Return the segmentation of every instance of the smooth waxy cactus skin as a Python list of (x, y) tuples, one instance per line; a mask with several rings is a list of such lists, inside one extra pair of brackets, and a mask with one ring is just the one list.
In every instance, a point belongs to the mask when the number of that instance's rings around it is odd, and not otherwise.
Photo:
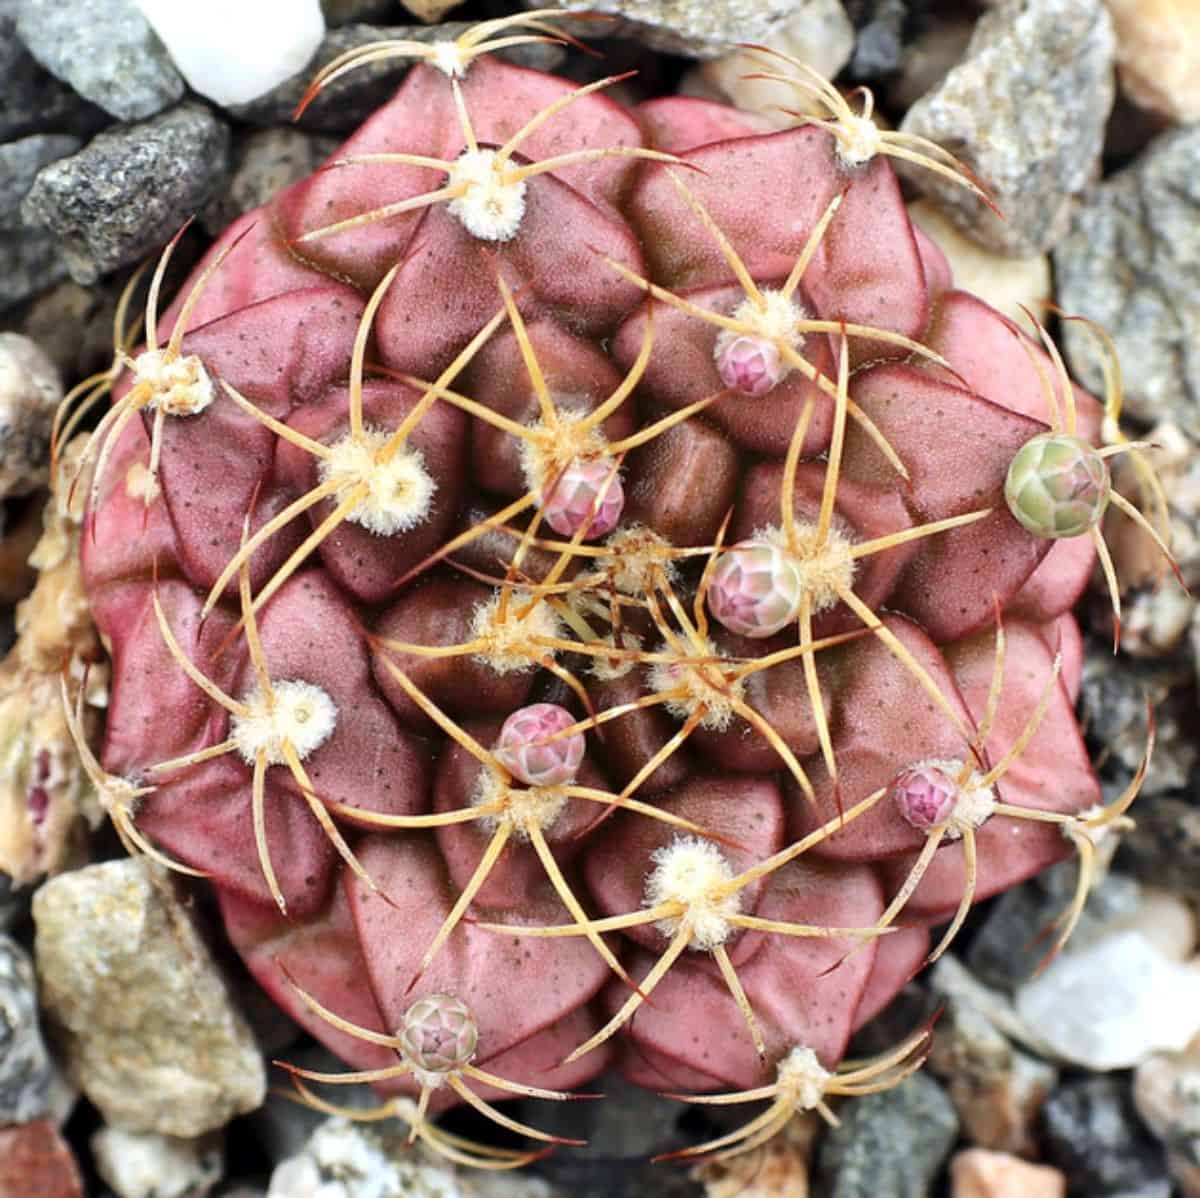
[[(469, 54), (453, 88), (437, 64), (421, 64), (325, 169), (234, 224), (159, 323), (169, 330), (187, 302), (180, 351), (202, 362), (216, 397), (181, 421), (141, 412), (121, 424), (96, 487), (83, 556), (94, 612), (114, 651), (113, 697), (102, 765), (112, 776), (154, 778), (137, 816), (140, 834), (185, 865), (212, 875), (231, 940), (279, 1003), (358, 1070), (389, 1069), (380, 1089), (440, 1106), (473, 1098), (428, 1078), (465, 1069), (483, 1097), (567, 1091), (616, 1061), (634, 1081), (658, 1089), (778, 1088), (781, 1112), (904, 1074), (921, 1042), (877, 1067), (836, 1071), (852, 1031), (887, 1002), (929, 951), (928, 927), (1070, 852), (1060, 826), (1020, 817), (1049, 810), (1071, 834), (1100, 797), (1071, 708), (1080, 669), (1070, 608), (1093, 566), (1093, 550), (1025, 497), (1059, 486), (1020, 460), (1056, 436), (1045, 355), (1001, 316), (952, 286), (941, 253), (912, 227), (882, 149), (847, 161), (835, 132), (817, 126), (764, 134), (749, 117), (697, 99), (657, 100), (630, 110), (592, 89)], [(314, 687), (335, 715), (301, 755), (286, 737), (238, 749), (253, 696)], [(959, 844), (931, 842), (953, 813), (953, 779), (929, 764), (970, 761), (998, 803)], [(509, 145), (486, 166), (510, 195), (486, 229), (451, 168), (470, 145)], [(1076, 391), (1073, 442), (1086, 471), (1102, 408)], [(152, 466), (159, 495), (130, 482)]]

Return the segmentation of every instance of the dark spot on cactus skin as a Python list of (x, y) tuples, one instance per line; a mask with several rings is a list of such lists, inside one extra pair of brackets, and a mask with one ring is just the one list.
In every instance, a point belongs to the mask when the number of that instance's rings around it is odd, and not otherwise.
[(34, 826), (40, 826), (44, 821), (49, 808), (50, 798), (47, 786), (51, 776), (52, 764), (51, 754), (48, 749), (43, 748), (36, 753), (33, 777), (27, 795), (27, 804)]

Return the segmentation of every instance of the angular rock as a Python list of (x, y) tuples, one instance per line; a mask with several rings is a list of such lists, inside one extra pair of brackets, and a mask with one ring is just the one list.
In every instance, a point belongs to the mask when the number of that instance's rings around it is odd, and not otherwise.
[(1170, 1191), (1162, 1150), (1142, 1127), (1134, 1110), (1127, 1081), (1118, 1077), (1093, 1077), (1061, 1086), (1042, 1108), (1042, 1120), (1047, 1158), (1070, 1178), (1069, 1194), (1076, 1198), (1093, 1198), (1100, 1195), (1136, 1194), (1140, 1198), (1168, 1198)]
[[(609, 14), (622, 18), (620, 25), (611, 31), (615, 36), (631, 38), (655, 50), (702, 59), (720, 57), (739, 43), (769, 44), (785, 24), (809, 19), (810, 13), (829, 14), (841, 24), (849, 24), (840, 4), (824, 0), (593, 0), (584, 7), (575, 0), (554, 0), (563, 9)], [(524, 0), (528, 8), (546, 7), (542, 0)]]
[(989, 1152), (975, 1147), (956, 1154), (951, 1164), (951, 1198), (1066, 1198), (1066, 1179), (1060, 1171), (1050, 1167), (1032, 1164), (1007, 1153)]
[(54, 878), (39, 890), (34, 900), (35, 948), (43, 1001), (52, 1020), (61, 1028), (69, 1067), (86, 1094), (113, 1128), (195, 1138), (260, 1104), (266, 1088), (263, 1062), (244, 1019), (231, 1005), (223, 978), (167, 875), (145, 859), (126, 859), (92, 866)]
[(192, 1141), (148, 1133), (134, 1133), (106, 1127), (94, 1134), (89, 1143), (99, 1175), (118, 1198), (205, 1198), (220, 1181), (223, 1173), (223, 1153), (220, 1135), (210, 1135)]
[(92, 283), (103, 273), (134, 262), (173, 235), (187, 218), (199, 210), (224, 179), (229, 145), (229, 128), (202, 105), (188, 101), (151, 120), (102, 133), (77, 154), (41, 171), (22, 208), (27, 221), (49, 228), (57, 236), (68, 268), (78, 283)]
[(1192, 0), (1107, 0), (1117, 37), (1117, 61), (1122, 89), (1137, 104), (1180, 122), (1200, 121), (1200, 7)]
[(941, 1087), (926, 1074), (915, 1074), (895, 1088), (848, 1103), (840, 1110), (841, 1125), (824, 1136), (818, 1155), (818, 1172), (828, 1198), (924, 1198), (958, 1135), (958, 1122), (953, 1105)]
[(17, 15), (17, 31), (28, 50), (46, 70), (120, 120), (139, 120), (157, 114), (182, 98), (186, 85), (134, 0), (21, 0)]
[(1088, 184), (1097, 170), (1106, 120), (1113, 101), (1113, 33), (1102, 0), (1005, 0), (979, 18), (964, 61), (953, 69), (937, 89), (914, 104), (902, 123), (901, 130), (933, 139), (966, 162), (990, 188), (1006, 219), (1001, 221), (967, 189), (915, 167), (905, 172), (921, 190), (933, 196), (960, 228), (991, 249), (1024, 257), (1050, 249), (1068, 229), (1071, 199)]
[(0, 1198), (84, 1198), (83, 1182), (78, 1166), (67, 1144), (53, 1123), (47, 1119), (0, 1128)]
[[(406, 40), (426, 43), (454, 39), (469, 27), (466, 23), (452, 22), (433, 27), (420, 26), (382, 27), (356, 23), (329, 30), (306, 67), (271, 90), (249, 102), (228, 107), (236, 119), (256, 126), (288, 125), (311, 80), (320, 68), (347, 51), (383, 40)], [(326, 88), (305, 110), (301, 126), (309, 131), (332, 134), (350, 133), (393, 94), (407, 71), (411, 60), (401, 58), (384, 60), (357, 68)], [(511, 62), (550, 71), (566, 57), (561, 47), (536, 43), (502, 51), (499, 56)]]
[(0, 934), (0, 1124), (28, 1122), (46, 1115), (50, 1111), (54, 1071), (38, 1026), (36, 987), (32, 963), (25, 951), (10, 937)]
[(1041, 975), (1019, 988), (1014, 1002), (1019, 1015), (1038, 1032), (1059, 1059), (1099, 1071), (1134, 1067), (1157, 1051), (1182, 1050), (1200, 1031), (1200, 969), (1169, 961), (1144, 935), (1134, 930), (1121, 930), (1064, 953), (1051, 962)]
[(63, 393), (57, 370), (36, 343), (17, 333), (0, 333), (0, 499), (27, 494), (45, 485), (48, 481), (49, 443), (53, 418)]
[[(1160, 136), (1129, 166), (1091, 191), (1075, 214), (1069, 234), (1054, 251), (1059, 303), (1066, 311), (1095, 320), (1114, 338), (1122, 364), (1126, 414), (1147, 422), (1171, 419), (1194, 438), (1200, 435), (1200, 227), (1200, 126), (1189, 126)], [(1076, 376), (1087, 388), (1102, 383), (1101, 364), (1094, 339), (1082, 328), (1066, 326), (1065, 345)]]
[(65, 271), (52, 234), (42, 229), (30, 229), (22, 218), (21, 204), (43, 167), (75, 152), (80, 144), (78, 139), (69, 135), (38, 134), (0, 146), (0, 309), (22, 301), (63, 276)]

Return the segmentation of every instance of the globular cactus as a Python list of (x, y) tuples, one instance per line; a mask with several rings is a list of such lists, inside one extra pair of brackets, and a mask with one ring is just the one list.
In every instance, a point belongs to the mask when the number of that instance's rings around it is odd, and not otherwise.
[[(830, 115), (775, 133), (735, 110), (695, 99), (661, 98), (628, 110), (604, 93), (488, 58), (489, 46), (559, 36), (540, 13), (480, 26), (455, 44), (386, 43), (330, 64), (312, 87), (388, 53), (419, 58), (401, 89), (321, 170), (231, 226), (166, 313), (157, 312), (166, 254), (148, 295), (147, 344), (72, 396), (72, 404), (114, 399), (93, 437), (90, 517), (82, 546), (92, 607), (113, 652), (112, 704), (97, 782), (122, 789), (126, 840), (212, 878), (231, 940), (280, 1004), (356, 1069), (352, 1074), (295, 1074), (310, 1102), (335, 1110), (311, 1085), (370, 1079), (389, 1097), (384, 1109), (455, 1160), (509, 1168), (532, 1154), (470, 1145), (438, 1130), (430, 1115), (458, 1100), (543, 1141), (490, 1104), (508, 1094), (562, 1097), (616, 1060), (633, 1081), (659, 1090), (772, 1099), (766, 1115), (691, 1153), (752, 1148), (799, 1110), (880, 1087), (920, 1064), (924, 1030), (876, 1060), (838, 1068), (850, 1035), (951, 940), (970, 907), (1080, 848), (1082, 904), (1095, 836), (1121, 818), (1137, 788), (1105, 809), (1073, 713), (1082, 642), (1070, 610), (1094, 568), (1110, 455), (1140, 446), (1099, 448), (1103, 407), (1069, 382), (1055, 349), (952, 285), (944, 257), (908, 220), (889, 154), (955, 174), (955, 162), (926, 142), (883, 133), (800, 66), (763, 53), (764, 69), (823, 96)], [(950, 922), (931, 953), (929, 927)]]

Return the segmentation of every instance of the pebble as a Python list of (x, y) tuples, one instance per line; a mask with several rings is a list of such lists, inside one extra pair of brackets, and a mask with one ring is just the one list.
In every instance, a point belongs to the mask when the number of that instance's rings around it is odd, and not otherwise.
[(76, 151), (81, 143), (73, 136), (55, 134), (36, 134), (0, 146), (0, 310), (25, 300), (66, 274), (53, 234), (41, 229), (28, 227), (22, 216), (21, 205), (42, 168)]
[(1114, 931), (1089, 944), (1058, 955), (1039, 976), (1020, 987), (1014, 999), (1017, 1012), (1043, 1038), (1058, 1059), (1097, 1071), (1131, 1068), (1158, 1051), (1183, 1049), (1200, 1031), (1200, 967), (1171, 962), (1139, 931), (1127, 929)]
[(1167, 1148), (1170, 1169), (1176, 1180), (1186, 1188), (1190, 1177), (1200, 1177), (1200, 1037), (1183, 1052), (1152, 1057), (1140, 1065), (1135, 1074), (1133, 1094), (1137, 1111), (1143, 1122)]
[(49, 441), (54, 414), (63, 393), (57, 370), (37, 344), (21, 334), (0, 332), (0, 499), (27, 494), (47, 484), (49, 476)]
[(1117, 37), (1117, 63), (1122, 90), (1137, 104), (1176, 121), (1191, 122), (1200, 120), (1200, 6), (1193, 0), (1107, 0)]
[(1143, 788), (1130, 813), (1135, 820), (1145, 798), (1185, 788), (1200, 754), (1193, 732), (1194, 698), (1187, 693), (1193, 672), (1190, 663), (1175, 661), (1139, 661), (1112, 655), (1111, 644), (1088, 642), (1085, 658), (1079, 707), (1080, 719), (1090, 742), (1106, 751), (1109, 764), (1132, 776), (1141, 762), (1147, 744), (1147, 699), (1154, 706), (1157, 742)]
[(38, 1026), (36, 986), (32, 963), (26, 952), (9, 936), (0, 933), (0, 1124), (21, 1123), (47, 1115), (51, 1108), (54, 1071)]
[(91, 1136), (90, 1145), (97, 1172), (118, 1198), (205, 1198), (220, 1181), (223, 1173), (223, 1154), (220, 1135), (211, 1135), (195, 1140), (179, 1139), (156, 1134), (131, 1132), (105, 1127)]
[(83, 1184), (79, 1169), (70, 1149), (52, 1121), (40, 1120), (0, 1128), (0, 1198), (84, 1198)]
[(1135, 828), (1123, 836), (1117, 859), (1119, 866), (1141, 878), (1190, 898), (1194, 902), (1200, 901), (1200, 807), (1181, 798), (1170, 796), (1152, 796), (1139, 800), (1135, 806)]
[(706, 1162), (693, 1169), (693, 1176), (705, 1183), (705, 1198), (810, 1198), (809, 1166), (814, 1140), (821, 1125), (819, 1119), (810, 1114), (792, 1118), (783, 1130), (764, 1145), (745, 1154), (720, 1162)]
[(52, 878), (35, 895), (33, 911), (36, 928), (35, 950), (43, 1002), (53, 1022), (61, 1029), (68, 1065), (83, 1091), (113, 1128), (195, 1138), (262, 1103), (266, 1070), (243, 1016), (230, 1005), (225, 982), (165, 871), (143, 858), (106, 862)]
[(1026, 322), (1021, 306), (1038, 313), (1052, 297), (1053, 291), (1049, 258), (1044, 253), (1023, 257), (1013, 257), (991, 251), (963, 233), (932, 200), (922, 199), (908, 204), (909, 214), (915, 224), (932, 237), (945, 254), (953, 273), (955, 286), (971, 292), (1014, 321)]
[[(1200, 437), (1200, 273), (1195, 266), (1200, 259), (1200, 126), (1192, 125), (1158, 136), (1134, 162), (1089, 192), (1076, 213), (1068, 236), (1055, 248), (1054, 261), (1059, 303), (1066, 311), (1091, 318), (1113, 336), (1122, 363), (1126, 414), (1149, 424), (1170, 419), (1194, 438)], [(1102, 386), (1101, 362), (1092, 336), (1070, 323), (1065, 327), (1065, 345), (1075, 376), (1092, 391)]]
[(951, 1198), (1066, 1198), (1066, 1179), (1060, 1171), (1051, 1167), (1033, 1164), (1010, 1154), (973, 1148), (957, 1152), (951, 1163)]
[(201, 218), (206, 230), (216, 237), (237, 217), (263, 204), (283, 188), (310, 175), (337, 145), (331, 139), (319, 138), (298, 129), (281, 127), (256, 130), (234, 138), (229, 186), (213, 197)]
[(207, 0), (202, 4), (188, 4), (173, 0), (136, 0), (138, 5), (189, 85), (201, 95), (223, 106), (248, 102), (265, 93), (307, 66), (325, 33), (325, 24), (318, 0)]
[(229, 144), (229, 128), (201, 104), (189, 101), (151, 120), (100, 133), (84, 150), (41, 170), (22, 208), (27, 221), (46, 227), (56, 234), (70, 273), (78, 283), (89, 284), (108, 271), (133, 263), (171, 237), (187, 218), (199, 210), (225, 177)]
[(919, 1072), (892, 1089), (843, 1103), (838, 1110), (841, 1126), (827, 1132), (819, 1149), (817, 1175), (822, 1178), (823, 1192), (830, 1198), (925, 1198), (958, 1135), (958, 1121), (954, 1107), (944, 1090), (929, 1075)]
[(1084, 189), (1098, 168), (1106, 118), (1113, 103), (1113, 34), (1102, 0), (1005, 0), (981, 16), (963, 59), (935, 90), (915, 103), (901, 125), (903, 131), (930, 138), (964, 160), (989, 185), (1006, 220), (998, 219), (968, 190), (918, 167), (905, 167), (905, 173), (924, 192), (934, 197), (960, 228), (988, 248), (1022, 257), (1047, 251), (1067, 231), (1072, 197)]
[[(407, 40), (425, 43), (456, 38), (471, 26), (460, 22), (449, 22), (433, 28), (422, 26), (378, 26), (355, 24), (328, 30), (307, 67), (249, 103), (230, 106), (230, 112), (237, 120), (260, 126), (288, 125), (314, 74), (327, 63), (349, 50), (386, 40)], [(353, 132), (363, 121), (392, 96), (413, 60), (397, 57), (366, 65), (351, 71), (322, 91), (305, 110), (301, 126), (308, 131), (341, 135)], [(499, 52), (498, 58), (543, 70), (552, 70), (566, 59), (565, 51), (560, 46), (534, 43)]]
[(899, 73), (887, 83), (888, 104), (897, 111), (904, 111), (940, 85), (952, 69), (963, 60), (974, 30), (974, 16), (961, 12), (956, 15), (925, 20), (919, 32), (904, 44)]
[(134, 0), (20, 0), (17, 12), (17, 32), (33, 57), (49, 72), (120, 121), (140, 120), (161, 112), (182, 98), (186, 86)]
[(1163, 1152), (1141, 1125), (1134, 1110), (1127, 1079), (1118, 1077), (1091, 1077), (1062, 1085), (1047, 1101), (1041, 1112), (1047, 1158), (1071, 1179), (1071, 1192), (1083, 1198), (1117, 1195), (1141, 1198), (1170, 1198), (1170, 1183), (1166, 1173)]
[(945, 1084), (959, 1116), (964, 1136), (972, 1143), (986, 1149), (1026, 1156), (1036, 1155), (1037, 1147), (1034, 1126), (1040, 1107), (1059, 1079), (1056, 1068), (1016, 1048), (978, 1007), (963, 997), (950, 999), (936, 1025), (929, 1067)]
[[(763, 58), (742, 50), (735, 49), (695, 69), (695, 82), (691, 88), (728, 102), (741, 109), (760, 114), (777, 127), (785, 128), (795, 124), (795, 119), (778, 109), (820, 112), (805, 93), (789, 85), (773, 81), (745, 78), (749, 74), (764, 70)], [(800, 8), (792, 19), (774, 29), (763, 39), (746, 39), (788, 55), (811, 66), (826, 78), (834, 78), (850, 59), (855, 47), (854, 28), (838, 0), (811, 0)], [(776, 64), (781, 73), (788, 74), (787, 64)]]
[(847, 0), (845, 8), (856, 29), (854, 52), (846, 73), (854, 80), (870, 81), (897, 71), (902, 63), (904, 39), (904, 27), (909, 8), (904, 0)]

